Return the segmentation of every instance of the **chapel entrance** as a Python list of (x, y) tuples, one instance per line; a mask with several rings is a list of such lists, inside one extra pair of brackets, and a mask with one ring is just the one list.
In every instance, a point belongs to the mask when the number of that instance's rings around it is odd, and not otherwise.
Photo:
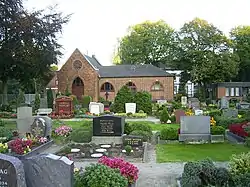
[(84, 85), (82, 79), (79, 77), (78, 77), (73, 81), (72, 88), (72, 94), (76, 96), (78, 100), (81, 100), (83, 95), (84, 95)]

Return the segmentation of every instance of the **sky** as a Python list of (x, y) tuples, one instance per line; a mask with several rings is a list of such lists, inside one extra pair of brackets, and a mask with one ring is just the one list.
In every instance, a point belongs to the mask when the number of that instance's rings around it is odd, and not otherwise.
[(58, 5), (57, 10), (62, 12), (66, 15), (69, 14), (73, 14), (68, 24), (63, 27), (63, 32), (60, 36), (59, 43), (63, 45), (62, 51), (64, 55), (60, 60), (59, 66), (65, 63), (75, 49), (78, 48), (82, 53), (90, 55), (95, 55), (102, 65), (112, 65), (112, 57), (117, 44), (118, 39), (126, 35), (127, 29), (128, 27), (148, 20), (153, 21), (157, 21), (161, 19), (165, 21), (174, 29), (178, 29), (186, 22), (190, 21), (196, 17), (207, 20), (210, 23), (212, 23), (226, 34), (234, 27), (240, 25), (250, 25), (250, 18), (249, 14), (250, 0), (25, 0), (24, 5), (26, 8), (32, 10), (43, 9), (49, 6)]

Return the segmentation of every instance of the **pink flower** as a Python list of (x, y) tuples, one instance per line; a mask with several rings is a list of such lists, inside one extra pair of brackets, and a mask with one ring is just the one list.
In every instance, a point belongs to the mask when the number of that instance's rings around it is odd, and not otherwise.
[(68, 126), (64, 125), (59, 127), (55, 130), (56, 135), (61, 136), (67, 137), (65, 136), (67, 136), (72, 132), (72, 128)]

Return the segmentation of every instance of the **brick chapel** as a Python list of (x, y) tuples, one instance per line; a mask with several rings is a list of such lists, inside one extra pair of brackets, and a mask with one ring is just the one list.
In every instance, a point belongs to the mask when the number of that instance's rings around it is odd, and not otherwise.
[(99, 97), (103, 97), (110, 101), (114, 100), (117, 93), (122, 86), (126, 85), (133, 91), (147, 91), (151, 93), (153, 100), (172, 100), (174, 96), (174, 76), (170, 74), (159, 68), (152, 65), (124, 65), (102, 66), (100, 62), (93, 56), (91, 57), (87, 55), (82, 54), (77, 48), (59, 71), (57, 71), (55, 76), (50, 82), (47, 86), (47, 88), (51, 88), (58, 92), (64, 93), (68, 85), (68, 90), (80, 100), (84, 94), (92, 97), (94, 101), (98, 101)]

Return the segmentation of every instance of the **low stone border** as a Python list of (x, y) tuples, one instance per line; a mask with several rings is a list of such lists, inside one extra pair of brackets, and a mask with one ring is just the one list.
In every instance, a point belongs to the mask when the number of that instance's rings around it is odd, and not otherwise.
[(149, 157), (148, 152), (148, 142), (143, 142), (144, 146), (144, 149), (142, 162), (144, 163), (148, 162), (149, 159), (147, 158)]
[(227, 136), (231, 136), (233, 138), (239, 143), (245, 143), (246, 139), (245, 141), (245, 138), (239, 136), (229, 131), (226, 132)]
[(9, 155), (12, 156), (14, 156), (20, 159), (21, 160), (26, 159), (26, 158), (40, 154), (51, 146), (54, 142), (55, 141), (51, 140), (35, 148), (30, 152), (26, 153), (28, 154), (20, 155), (10, 153)]
[(159, 136), (158, 138), (158, 144), (168, 144), (179, 143), (179, 141), (177, 140), (161, 140)]

